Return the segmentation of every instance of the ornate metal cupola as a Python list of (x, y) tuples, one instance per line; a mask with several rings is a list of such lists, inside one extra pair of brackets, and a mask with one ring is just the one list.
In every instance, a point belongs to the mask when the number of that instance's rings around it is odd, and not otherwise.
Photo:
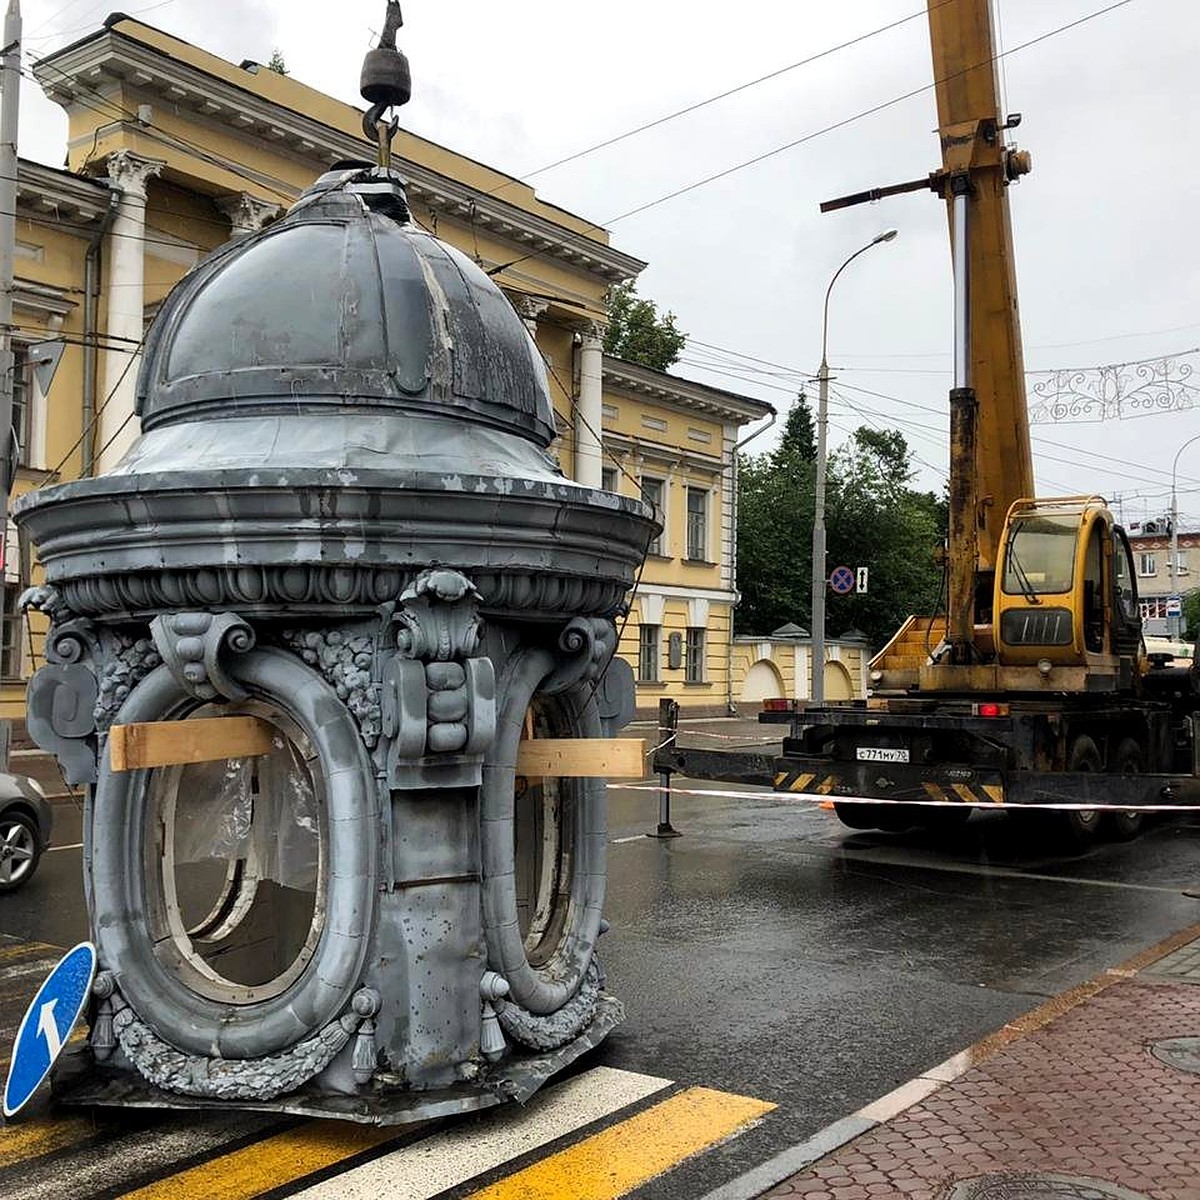
[[(277, 224), (218, 250), (173, 290), (148, 335), (138, 386), (141, 437), (111, 473), (37, 491), (19, 502), (16, 520), (37, 548), (48, 581), (27, 598), (51, 618), (46, 660), (28, 688), (29, 731), (85, 789), (86, 896), (99, 961), (88, 1045), (59, 1076), (64, 1097), (88, 1103), (252, 1105), (376, 1122), (411, 1121), (522, 1097), (601, 1038), (622, 1018), (596, 961), (606, 883), (604, 782), (519, 777), (516, 759), (523, 739), (609, 735), (632, 714), (632, 673), (615, 654), (616, 624), (655, 526), (644, 504), (567, 481), (547, 452), (555, 428), (543, 362), (519, 316), (475, 263), (414, 225), (390, 152), (388, 109), (408, 99), (408, 65), (394, 43), (400, 8), (390, 3), (387, 33), (363, 69), (378, 165), (347, 165), (321, 177)], [(174, 751), (129, 756), (131, 730), (147, 730)]]

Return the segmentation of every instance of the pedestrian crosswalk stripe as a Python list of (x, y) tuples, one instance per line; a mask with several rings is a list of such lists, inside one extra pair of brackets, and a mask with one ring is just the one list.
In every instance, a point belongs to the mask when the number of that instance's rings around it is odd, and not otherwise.
[(77, 1117), (64, 1119), (42, 1119), (0, 1127), (0, 1165), (7, 1167), (15, 1163), (48, 1154), (81, 1142), (94, 1134), (96, 1130), (95, 1122), (88, 1118)]
[(174, 1170), (231, 1151), (289, 1126), (286, 1117), (274, 1114), (176, 1112), (169, 1114), (109, 1110), (98, 1117), (90, 1137), (60, 1151), (11, 1165), (0, 1153), (0, 1195), (6, 1200), (45, 1200), (49, 1197), (110, 1197), (115, 1189), (129, 1189)]
[(377, 1200), (381, 1196), (402, 1196), (407, 1200), (426, 1200), (611, 1115), (670, 1086), (670, 1080), (600, 1066), (546, 1090), (522, 1110), (501, 1109), (487, 1119), (451, 1129), (389, 1153), (296, 1194), (294, 1200)]
[[(246, 1200), (291, 1184), (413, 1134), (413, 1126), (382, 1127), (354, 1125), (340, 1121), (315, 1121), (197, 1165), (126, 1194), (122, 1200), (175, 1200), (179, 1196), (204, 1196), (206, 1200)], [(508, 1151), (493, 1162), (483, 1161), (461, 1178), (468, 1179), (494, 1167), (670, 1085), (667, 1080), (599, 1068), (554, 1087), (532, 1102), (531, 1109), (542, 1102), (581, 1112), (584, 1120), (540, 1140), (521, 1144), (508, 1132), (511, 1120), (521, 1118), (522, 1111), (507, 1107), (495, 1110), (489, 1118), (497, 1124), (500, 1144), (507, 1144)], [(447, 1166), (443, 1157), (425, 1176), (426, 1192), (417, 1194), (432, 1196), (446, 1189)], [(456, 1152), (463, 1157), (480, 1133), (479, 1122), (463, 1130)], [(422, 1143), (416, 1143), (388, 1157), (418, 1155)], [(359, 1193), (377, 1200), (380, 1186), (377, 1177), (369, 1188)], [(341, 1188), (342, 1174), (334, 1182), (339, 1186), (325, 1195), (348, 1196)]]
[(759, 1100), (701, 1088), (691, 1088), (471, 1195), (471, 1200), (558, 1200), (568, 1196), (575, 1200), (611, 1200), (626, 1194), (705, 1149), (725, 1139), (764, 1116), (776, 1106)]
[(225, 1154), (125, 1194), (123, 1200), (176, 1200), (180, 1197), (203, 1197), (207, 1200), (248, 1200), (396, 1140), (411, 1131), (404, 1128), (355, 1125), (340, 1121), (314, 1121), (299, 1128), (272, 1136), (231, 1153)]

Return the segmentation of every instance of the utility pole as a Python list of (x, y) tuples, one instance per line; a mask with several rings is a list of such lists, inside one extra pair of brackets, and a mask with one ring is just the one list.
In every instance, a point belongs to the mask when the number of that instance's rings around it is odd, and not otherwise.
[(814, 705), (823, 705), (825, 700), (824, 676), (826, 636), (825, 600), (828, 583), (826, 575), (826, 493), (829, 389), (830, 373), (827, 358), (830, 295), (838, 279), (851, 263), (874, 246), (895, 240), (898, 230), (889, 229), (849, 256), (834, 273), (826, 291), (823, 312), (822, 357), (818, 377), (819, 389), (817, 423), (818, 438), (815, 489), (815, 503), (811, 565), (812, 683), (810, 698)]
[(4, 25), (0, 94), (0, 484), (0, 568), (3, 564), (8, 522), (8, 502), (14, 481), (15, 467), (18, 455), (12, 432), (14, 381), (13, 328), (13, 299), (18, 157), (17, 152), (22, 24), (19, 0), (9, 0)]
[[(1173, 460), (1171, 482), (1170, 533), (1170, 545), (1168, 567), (1170, 594), (1169, 599), (1173, 599), (1178, 593), (1178, 514), (1177, 491), (1177, 471), (1180, 458), (1185, 450), (1200, 439), (1200, 435), (1195, 435), (1184, 442), (1178, 449)], [(1168, 635), (1178, 639), (1182, 631), (1182, 617), (1169, 617), (1168, 622)]]

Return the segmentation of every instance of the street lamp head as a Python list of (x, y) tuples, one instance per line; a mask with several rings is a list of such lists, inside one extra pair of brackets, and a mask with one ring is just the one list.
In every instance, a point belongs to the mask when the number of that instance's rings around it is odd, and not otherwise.
[(894, 240), (898, 235), (898, 229), (892, 228), (879, 234), (873, 239), (872, 244), (878, 244)]

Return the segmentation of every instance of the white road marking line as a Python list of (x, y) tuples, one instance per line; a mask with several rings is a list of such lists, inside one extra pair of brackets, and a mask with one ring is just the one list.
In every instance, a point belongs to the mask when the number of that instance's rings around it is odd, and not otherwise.
[(844, 850), (821, 846), (820, 849), (843, 860), (875, 865), (951, 874), (957, 874), (1018, 881), (1030, 881), (1064, 885), (1078, 885), (1118, 890), (1157, 893), (1178, 896), (1182, 893), (1180, 887), (1172, 887), (1028, 871), (1016, 868), (959, 862), (935, 861), (878, 850)]
[(646, 840), (646, 834), (640, 834), (621, 838), (613, 839), (611, 844), (616, 845), (631, 843)]
[(410, 1145), (295, 1194), (296, 1200), (376, 1200), (383, 1196), (401, 1196), (408, 1200), (425, 1200), (577, 1130), (670, 1086), (670, 1080), (603, 1067), (598, 1067), (538, 1094), (523, 1110), (506, 1109)]
[(83, 848), (83, 843), (79, 843), (75, 844), (50, 846), (47, 850), (46, 853), (70, 850), (77, 850)]

